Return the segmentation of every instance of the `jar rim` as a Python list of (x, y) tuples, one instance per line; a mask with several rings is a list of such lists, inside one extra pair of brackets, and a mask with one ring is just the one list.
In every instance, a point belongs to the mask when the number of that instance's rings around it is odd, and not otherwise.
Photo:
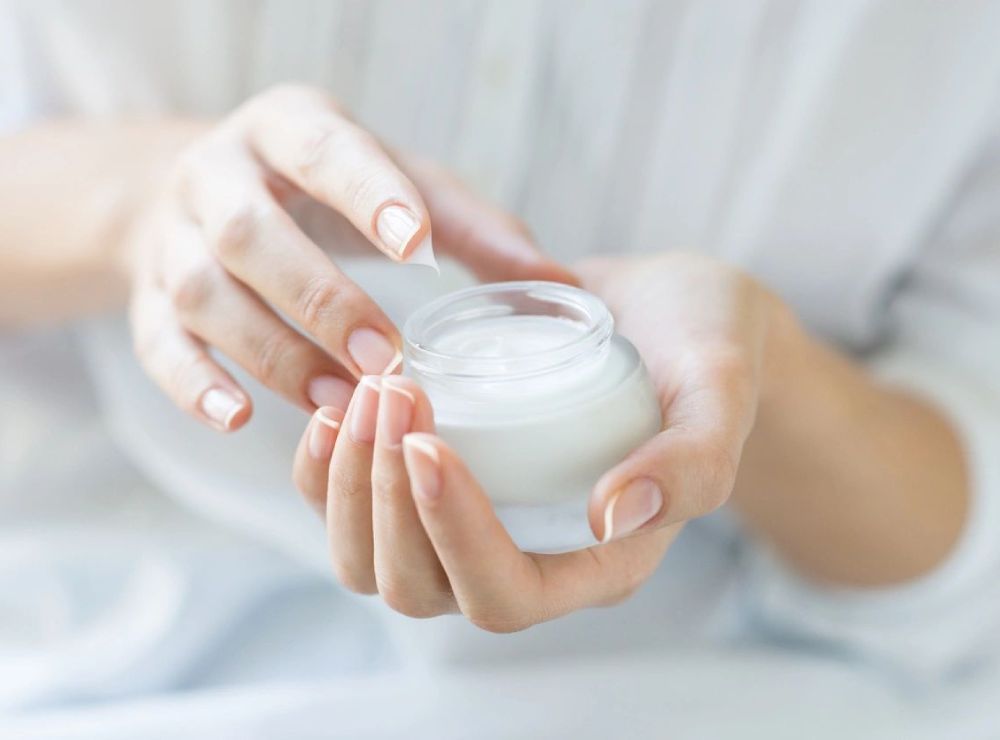
[[(544, 281), (513, 281), (477, 285), (442, 296), (418, 308), (404, 323), (404, 356), (407, 366), (420, 375), (470, 381), (518, 380), (554, 372), (606, 351), (614, 330), (614, 320), (605, 304), (595, 295), (574, 286)], [(473, 356), (435, 349), (426, 337), (446, 323), (485, 317), (507, 315), (544, 316), (575, 321), (583, 325), (581, 333), (568, 342), (511, 357), (491, 357)], [(549, 313), (518, 310), (518, 302), (523, 306), (551, 306), (553, 311)], [(462, 371), (454, 370), (458, 364)]]

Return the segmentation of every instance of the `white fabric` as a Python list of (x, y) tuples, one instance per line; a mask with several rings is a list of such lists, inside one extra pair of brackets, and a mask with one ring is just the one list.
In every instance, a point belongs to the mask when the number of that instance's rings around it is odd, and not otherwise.
[[(34, 2), (0, 1), (0, 125), (10, 129), (53, 114), (222, 113), (267, 84), (290, 78), (326, 86), (387, 140), (448, 162), (479, 189), (525, 217), (547, 249), (566, 261), (593, 252), (697, 247), (743, 265), (781, 293), (814, 331), (860, 356), (887, 380), (926, 395), (952, 416), (968, 448), (976, 499), (964, 539), (948, 562), (921, 582), (875, 593), (833, 592), (802, 583), (723, 520), (689, 528), (640, 597), (617, 609), (582, 613), (513, 637), (485, 636), (456, 619), (414, 623), (342, 594), (327, 581), (321, 532), (287, 484), (289, 452), (303, 419), (260, 391), (253, 428), (223, 440), (198, 427), (164, 402), (134, 365), (124, 330), (115, 320), (86, 328), (84, 345), (97, 399), (68, 417), (88, 391), (73, 354), (51, 361), (66, 339), (10, 340), (3, 347), (3, 470), (0, 591), (0, 706), (42, 709), (70, 702), (259, 680), (273, 670), (290, 679), (424, 665), (446, 674), (458, 664), (479, 664), (544, 658), (557, 676), (560, 656), (614, 655), (646, 687), (662, 672), (664, 686), (683, 684), (685, 673), (669, 673), (679, 647), (745, 641), (772, 658), (754, 663), (753, 682), (777, 685), (789, 704), (824, 721), (826, 695), (804, 691), (801, 684), (851, 665), (876, 672), (877, 713), (900, 718), (908, 692), (937, 687), (947, 705), (996, 687), (1000, 613), (1000, 303), (1000, 43), (1000, 2), (807, 1), (445, 2)], [(352, 268), (395, 316), (459, 280), (360, 264)], [(720, 721), (717, 702), (670, 707), (688, 737)], [(378, 706), (377, 691), (361, 680), (344, 709)], [(692, 682), (718, 695), (745, 692), (745, 681)], [(705, 648), (707, 664), (738, 677), (738, 664)], [(256, 647), (241, 651), (222, 637), (236, 624)], [(579, 706), (572, 695), (551, 694), (554, 713)], [(286, 586), (303, 605), (277, 615)], [(943, 737), (966, 736), (956, 725), (928, 724)], [(53, 525), (70, 495), (75, 514)], [(465, 682), (442, 677), (442, 685), (458, 695)], [(594, 657), (591, 669), (627, 678)], [(321, 706), (321, 691), (291, 704)], [(782, 651), (790, 643), (805, 651), (800, 660)], [(963, 730), (997, 735), (999, 726)]]

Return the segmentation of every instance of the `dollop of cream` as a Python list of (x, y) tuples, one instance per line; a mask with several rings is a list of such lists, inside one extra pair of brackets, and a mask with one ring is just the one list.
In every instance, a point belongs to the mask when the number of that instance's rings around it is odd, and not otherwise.
[(433, 349), (453, 356), (456, 366), (460, 366), (463, 359), (489, 358), (494, 359), (509, 359), (514, 363), (519, 358), (565, 346), (581, 336), (586, 328), (577, 322), (554, 317), (517, 315), (513, 316), (485, 317), (453, 325), (442, 331), (432, 340)]
[(411, 264), (425, 266), (434, 269), (439, 276), (441, 273), (434, 254), (431, 235), (429, 232), (426, 237), (413, 249), (404, 261), (405, 264)]

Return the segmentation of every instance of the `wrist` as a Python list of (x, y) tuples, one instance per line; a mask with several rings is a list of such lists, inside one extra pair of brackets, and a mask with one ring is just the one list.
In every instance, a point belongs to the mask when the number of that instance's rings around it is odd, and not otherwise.
[(766, 318), (761, 364), (757, 413), (754, 429), (775, 427), (795, 409), (796, 387), (811, 340), (792, 309), (774, 293), (766, 292)]

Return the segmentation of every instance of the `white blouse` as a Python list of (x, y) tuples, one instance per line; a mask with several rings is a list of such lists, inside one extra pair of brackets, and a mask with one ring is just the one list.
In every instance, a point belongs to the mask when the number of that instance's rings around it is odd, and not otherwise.
[[(795, 641), (880, 666), (895, 677), (934, 681), (995, 658), (1000, 650), (1000, 334), (1000, 2), (941, 3), (864, 0), (686, 0), (414, 2), (196, 1), (170, 2), (0, 0), (0, 126), (11, 130), (52, 115), (223, 114), (251, 94), (279, 81), (298, 80), (326, 87), (387, 141), (449, 163), (476, 188), (525, 218), (546, 250), (567, 261), (592, 253), (700, 249), (745, 267), (781, 294), (813, 331), (858, 357), (880, 376), (937, 402), (959, 429), (967, 450), (975, 498), (963, 540), (946, 563), (918, 583), (877, 592), (830, 591), (801, 581), (726, 521), (688, 528), (648, 588), (632, 603), (615, 610), (585, 613), (499, 641), (452, 620), (418, 624), (380, 613), (396, 656), (461, 662), (497, 654), (542, 655), (665, 648), (692, 640), (749, 639), (764, 645)], [(287, 483), (290, 449), (305, 420), (277, 402), (262, 400), (251, 428), (223, 440), (198, 427), (160, 397), (136, 367), (120, 323), (88, 327), (84, 342), (101, 416), (143, 478), (186, 506), (175, 518), (185, 533), (203, 525), (210, 539), (228, 527), (234, 546), (257, 554), (273, 547), (308, 567), (283, 565), (268, 585), (248, 582), (203, 604), (187, 601), (181, 584), (174, 606), (218, 623), (201, 642), (163, 615), (143, 638), (151, 645), (122, 663), (119, 679), (154, 667), (164, 645), (179, 645), (175, 668), (161, 670), (147, 687), (168, 688), (219, 644), (216, 638), (266, 591), (306, 572), (325, 572), (324, 536)], [(407, 283), (408, 296), (372, 288), (395, 317), (452, 283), (374, 262), (353, 268), (362, 284)], [(52, 683), (44, 674), (28, 697), (43, 702), (119, 691), (98, 680)], [(213, 548), (196, 558), (171, 557), (170, 538), (161, 531), (163, 564), (177, 584), (204, 583)], [(33, 479), (30, 469), (12, 476), (0, 506), (18, 498)], [(74, 638), (68, 629), (40, 643), (56, 655)], [(372, 602), (337, 596), (338, 608), (380, 611)]]

